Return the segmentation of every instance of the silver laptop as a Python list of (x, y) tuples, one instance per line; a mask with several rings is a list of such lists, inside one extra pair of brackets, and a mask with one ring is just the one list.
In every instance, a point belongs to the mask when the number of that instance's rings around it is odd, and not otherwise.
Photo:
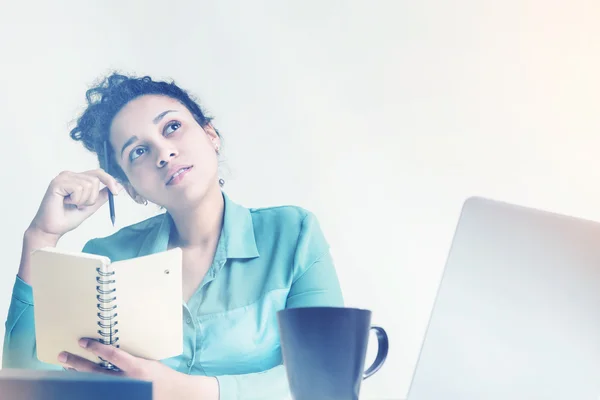
[(470, 198), (464, 203), (408, 394), (408, 400), (534, 400), (539, 399), (600, 400), (600, 223), (583, 220), (481, 198)]

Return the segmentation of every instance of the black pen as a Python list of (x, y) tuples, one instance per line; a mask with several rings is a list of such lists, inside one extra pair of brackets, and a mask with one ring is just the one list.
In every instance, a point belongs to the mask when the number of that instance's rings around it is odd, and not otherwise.
[[(108, 198), (109, 202), (110, 216), (112, 223), (113, 227), (115, 224), (115, 220), (114, 201), (113, 194), (109, 187), (108, 189)], [(105, 169), (108, 174), (109, 167), (108, 158), (108, 150), (107, 141), (104, 141), (104, 157)]]

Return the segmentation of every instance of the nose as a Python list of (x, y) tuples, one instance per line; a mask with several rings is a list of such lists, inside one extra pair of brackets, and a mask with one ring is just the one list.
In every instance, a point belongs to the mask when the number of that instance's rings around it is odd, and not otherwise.
[(165, 166), (170, 160), (178, 155), (178, 153), (176, 149), (170, 148), (165, 148), (160, 151), (158, 155), (157, 162), (157, 167), (161, 168)]

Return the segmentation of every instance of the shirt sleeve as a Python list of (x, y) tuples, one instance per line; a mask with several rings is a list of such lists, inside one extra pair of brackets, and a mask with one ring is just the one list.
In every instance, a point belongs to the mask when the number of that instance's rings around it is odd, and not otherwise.
[(37, 357), (34, 319), (33, 296), (32, 288), (17, 275), (14, 283), (12, 296), (5, 325), (5, 332), (3, 345), (2, 362), (2, 368), (14, 368), (44, 370), (63, 370), (61, 366), (46, 363), (39, 361)]
[(224, 375), (216, 377), (219, 385), (220, 400), (278, 400), (291, 399), (287, 378), (286, 371), (283, 365), (279, 365), (266, 371), (241, 375)]
[(341, 289), (329, 245), (317, 219), (312, 213), (308, 213), (302, 223), (302, 230), (296, 248), (294, 272), (293, 280), (287, 300), (286, 308), (324, 306), (343, 307), (344, 303)]
[[(325, 306), (344, 307), (344, 302), (342, 293), (332, 257), (316, 218), (310, 213), (304, 220), (303, 227), (296, 249), (296, 264), (294, 268), (294, 276), (287, 299), (286, 308)], [(257, 399), (274, 400), (291, 399), (285, 367), (282, 364), (266, 371), (253, 374), (217, 376), (220, 388), (220, 400), (253, 400)]]

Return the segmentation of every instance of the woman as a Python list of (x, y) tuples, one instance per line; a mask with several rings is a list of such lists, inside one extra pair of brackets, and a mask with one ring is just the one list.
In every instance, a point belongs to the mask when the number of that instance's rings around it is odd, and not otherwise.
[[(107, 202), (109, 190), (116, 195), (123, 189), (139, 204), (154, 203), (166, 209), (165, 213), (120, 230), (113, 235), (88, 241), (82, 251), (106, 256), (113, 260), (137, 257), (179, 246), (183, 252), (183, 298), (184, 352), (181, 356), (159, 361), (140, 359), (112, 346), (105, 346), (94, 340), (82, 340), (81, 346), (119, 367), (119, 374), (152, 381), (156, 399), (280, 399), (289, 395), (278, 335), (276, 312), (282, 308), (313, 306), (343, 306), (342, 295), (326, 241), (315, 217), (308, 211), (294, 206), (248, 209), (235, 203), (223, 191), (217, 168), (221, 137), (197, 104), (176, 84), (113, 74), (87, 93), (88, 106), (70, 136), (98, 155), (102, 169), (80, 173), (62, 172), (50, 184), (37, 213), (24, 235), (22, 258), (7, 319), (3, 358), (3, 368), (51, 369), (60, 367), (43, 363), (36, 359), (32, 290), (30, 285), (29, 253), (36, 248), (56, 245), (61, 237), (78, 226)], [(64, 367), (81, 371), (104, 372), (95, 364), (71, 354), (56, 355)], [(104, 142), (108, 145), (108, 165), (104, 165)]]

